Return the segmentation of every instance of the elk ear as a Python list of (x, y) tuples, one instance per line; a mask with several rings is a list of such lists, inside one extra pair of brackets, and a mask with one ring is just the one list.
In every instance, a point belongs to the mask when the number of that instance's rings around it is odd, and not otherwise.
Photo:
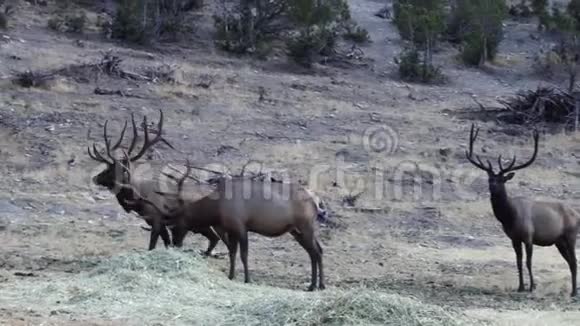
[(504, 175), (504, 182), (506, 182), (510, 180), (514, 177), (515, 173), (514, 172), (510, 172), (512, 173), (508, 173), (505, 177)]

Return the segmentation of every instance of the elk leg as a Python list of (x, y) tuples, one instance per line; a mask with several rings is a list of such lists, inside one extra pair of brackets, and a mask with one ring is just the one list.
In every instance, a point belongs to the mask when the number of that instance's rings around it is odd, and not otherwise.
[(577, 271), (577, 264), (575, 252), (575, 239), (571, 242), (565, 239), (561, 242), (556, 243), (556, 246), (561, 254), (568, 264), (571, 274), (572, 285), (572, 289), (571, 296), (575, 297), (577, 293), (576, 277)]
[(311, 234), (310, 239), (311, 241), (308, 240), (309, 236), (307, 236), (303, 233), (300, 233), (296, 231), (291, 231), (292, 235), (296, 240), (308, 253), (311, 260), (311, 283), (307, 290), (312, 292), (316, 288), (317, 272), (317, 268), (319, 260), (315, 243)]
[(161, 232), (161, 228), (162, 226), (158, 223), (153, 223), (151, 233), (150, 235), (149, 250), (151, 250), (155, 249), (156, 245), (157, 242)]
[(318, 267), (319, 273), (318, 271), (319, 281), (319, 289), (325, 289), (324, 280), (324, 275), (322, 258), (323, 252), (322, 248), (318, 240), (316, 238), (315, 240), (316, 247), (318, 254)]
[(572, 285), (572, 289), (571, 296), (574, 297), (577, 295), (577, 260), (575, 252), (575, 243), (576, 237), (575, 233), (572, 237), (572, 240), (569, 241), (567, 247), (568, 247), (569, 259), (569, 265), (571, 273)]
[(247, 261), (248, 255), (248, 237), (247, 232), (246, 232), (239, 237), (240, 247), (240, 255), (244, 270), (245, 283), (250, 283), (250, 276), (249, 274)]
[(512, 244), (515, 252), (516, 254), (516, 263), (518, 271), (519, 283), (518, 292), (522, 292), (525, 291), (523, 276), (523, 271), (522, 262), (523, 256), (522, 247), (522, 243), (514, 240), (512, 240)]
[(231, 280), (234, 279), (235, 275), (235, 260), (237, 252), (239, 240), (238, 237), (235, 236), (230, 233), (229, 235), (228, 233), (228, 246), (230, 265), (229, 274), (228, 278)]
[(532, 269), (533, 244), (531, 243), (525, 243), (526, 255), (526, 266), (528, 270), (530, 281), (530, 287), (529, 291), (532, 292), (536, 287), (533, 276)]
[(188, 231), (178, 226), (174, 226), (171, 230), (172, 245), (175, 247), (180, 248), (183, 246), (183, 241)]
[(160, 235), (164, 243), (165, 248), (167, 248), (169, 247), (171, 243), (169, 235), (169, 233), (166, 226), (162, 226), (160, 231)]
[(197, 231), (209, 240), (208, 249), (202, 254), (205, 256), (211, 256), (211, 253), (218, 243), (220, 238), (218, 236), (212, 229), (208, 227)]

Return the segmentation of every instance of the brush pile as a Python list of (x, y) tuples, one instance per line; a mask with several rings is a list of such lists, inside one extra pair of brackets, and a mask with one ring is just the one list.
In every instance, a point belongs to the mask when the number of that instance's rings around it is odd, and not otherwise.
[(514, 96), (505, 100), (499, 101), (504, 107), (506, 111), (501, 115), (500, 119), (508, 123), (520, 124), (555, 123), (562, 123), (566, 124), (572, 122), (575, 117), (575, 100), (574, 96), (566, 92), (556, 88), (544, 87), (539, 87), (535, 90), (521, 91)]

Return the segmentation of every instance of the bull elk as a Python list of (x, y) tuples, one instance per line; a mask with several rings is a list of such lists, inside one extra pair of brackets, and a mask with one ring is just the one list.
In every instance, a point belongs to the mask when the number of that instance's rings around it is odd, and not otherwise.
[[(127, 213), (134, 211), (144, 219), (151, 227), (149, 250), (154, 250), (160, 235), (166, 247), (171, 244), (169, 233), (158, 211), (153, 208), (143, 204), (138, 198), (143, 197), (155, 202), (159, 205), (166, 205), (166, 199), (155, 193), (159, 190), (155, 180), (141, 180), (131, 177), (127, 167), (132, 167), (131, 163), (138, 160), (154, 145), (161, 141), (173, 149), (172, 145), (162, 137), (163, 127), (163, 113), (160, 109), (160, 117), (157, 128), (157, 134), (151, 141), (147, 125), (147, 117), (143, 117), (144, 143), (136, 155), (130, 156), (136, 147), (138, 135), (137, 126), (133, 114), (131, 114), (133, 137), (124, 158), (119, 160), (112, 153), (121, 146), (127, 127), (126, 120), (118, 140), (112, 146), (107, 131), (108, 120), (104, 123), (103, 132), (106, 156), (99, 151), (95, 143), (87, 149), (90, 157), (98, 162), (106, 164), (106, 168), (92, 179), (93, 183), (106, 188), (115, 193), (118, 202)], [(219, 241), (218, 235), (210, 228), (191, 230), (196, 233), (200, 233), (210, 241), (205, 254), (209, 256)], [(127, 185), (121, 187), (118, 185)]]
[(502, 225), (504, 232), (511, 240), (516, 256), (519, 280), (518, 292), (525, 291), (522, 267), (522, 243), (525, 247), (526, 257), (526, 264), (530, 280), (530, 292), (535, 289), (535, 285), (532, 270), (533, 245), (544, 246), (550, 246), (555, 245), (569, 266), (571, 274), (572, 288), (571, 297), (577, 296), (576, 282), (577, 268), (575, 249), (576, 238), (579, 227), (579, 217), (573, 209), (563, 203), (557, 202), (540, 201), (522, 197), (512, 197), (507, 194), (505, 184), (514, 177), (514, 171), (526, 168), (532, 164), (536, 158), (538, 150), (538, 132), (534, 130), (534, 151), (532, 156), (527, 162), (517, 165), (515, 155), (507, 167), (503, 168), (501, 154), (498, 158), (498, 172), (494, 172), (493, 166), (488, 159), (485, 165), (478, 156), (473, 157), (473, 146), (479, 131), (472, 124), (470, 134), (469, 149), (466, 153), (466, 157), (473, 165), (487, 172), (492, 209), (495, 216)]
[[(312, 291), (316, 288), (318, 276), (318, 289), (325, 289), (322, 255), (322, 248), (317, 238), (315, 225), (321, 210), (325, 213), (316, 203), (311, 192), (296, 184), (277, 182), (241, 177), (219, 178), (216, 183), (216, 189), (208, 195), (198, 200), (190, 201), (182, 199), (180, 187), (177, 194), (159, 193), (165, 196), (173, 195), (179, 198), (179, 208), (171, 211), (164, 208), (166, 220), (171, 221), (173, 239), (174, 243), (180, 243), (188, 230), (212, 226), (217, 227), (227, 234), (227, 245), (229, 253), (229, 279), (235, 279), (235, 261), (239, 244), (246, 284), (250, 282), (250, 275), (248, 269), (248, 232), (253, 232), (269, 237), (278, 237), (289, 232), (294, 238), (308, 253), (311, 261), (311, 283), (307, 290)], [(146, 202), (154, 207), (156, 203)], [(158, 206), (157, 211), (163, 211)]]

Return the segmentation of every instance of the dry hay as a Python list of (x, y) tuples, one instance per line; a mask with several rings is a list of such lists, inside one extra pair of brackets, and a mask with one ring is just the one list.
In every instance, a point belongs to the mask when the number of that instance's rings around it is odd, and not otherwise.
[(175, 250), (159, 250), (145, 253), (131, 253), (111, 258), (103, 262), (91, 271), (48, 279), (27, 279), (2, 284), (0, 288), (0, 306), (7, 308), (31, 307), (43, 314), (65, 311), (76, 318), (85, 318), (111, 320), (127, 320), (137, 325), (158, 323), (176, 325), (392, 325), (404, 326), (409, 325), (476, 325), (479, 321), (471, 320), (456, 311), (447, 311), (440, 307), (424, 304), (412, 299), (371, 289), (328, 290), (311, 293), (256, 285), (250, 285), (228, 280), (223, 272), (213, 269), (203, 258)]

